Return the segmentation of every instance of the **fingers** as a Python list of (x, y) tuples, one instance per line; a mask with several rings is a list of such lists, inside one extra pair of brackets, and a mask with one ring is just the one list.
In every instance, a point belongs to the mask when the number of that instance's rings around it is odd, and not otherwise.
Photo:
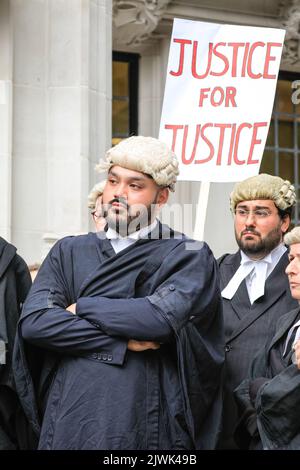
[(129, 340), (127, 346), (128, 349), (132, 351), (139, 352), (151, 349), (154, 350), (156, 350), (160, 348), (160, 344), (156, 342), (149, 341), (145, 341)]
[(160, 348), (160, 344), (155, 342), (147, 342), (148, 344), (148, 349), (151, 349), (156, 350)]

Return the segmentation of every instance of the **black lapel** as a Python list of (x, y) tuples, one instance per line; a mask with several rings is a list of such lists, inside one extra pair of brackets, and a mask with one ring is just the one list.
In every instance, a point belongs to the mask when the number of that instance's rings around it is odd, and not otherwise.
[(105, 237), (105, 238), (101, 240), (102, 241), (97, 244), (97, 249), (99, 253), (101, 260), (104, 261), (116, 255), (116, 253), (113, 248), (110, 240)]
[[(289, 292), (289, 285), (287, 276), (285, 274), (285, 269), (288, 263), (288, 256), (286, 252), (281, 258), (267, 280), (265, 286), (265, 295), (253, 303), (247, 314), (243, 316), (236, 330), (230, 335), (229, 340), (233, 339), (237, 336), (254, 322), (268, 309), (284, 294), (287, 289)], [(235, 311), (237, 308), (237, 303), (235, 306)]]
[(242, 319), (249, 314), (249, 310), (251, 309), (251, 305), (245, 280), (241, 283), (241, 284), (233, 298), (231, 300), (231, 304), (233, 309), (239, 318)]
[(240, 251), (238, 251), (238, 252), (232, 255), (228, 255), (222, 259), (221, 264), (219, 264), (220, 268), (221, 286), (221, 290), (223, 290), (227, 285), (240, 265), (241, 259)]
[(2, 277), (5, 272), (6, 272), (7, 268), (16, 254), (16, 248), (12, 245), (2, 238), (0, 236), (0, 277)]
[(102, 232), (99, 232), (98, 237), (96, 233), (97, 244), (96, 242), (97, 250), (98, 254), (102, 262), (104, 262), (113, 257), (121, 256), (131, 250), (132, 247), (134, 246), (143, 244), (149, 241), (149, 239), (156, 240), (164, 238), (175, 238), (174, 234), (175, 232), (167, 226), (163, 225), (158, 221), (158, 222), (154, 229), (143, 238), (139, 239), (136, 243), (130, 245), (126, 248), (122, 250), (118, 253), (115, 252), (113, 248), (110, 240), (106, 238), (106, 230)]
[[(96, 235), (94, 239), (97, 246), (97, 250), (101, 261), (91, 272), (86, 278), (81, 285), (78, 293), (78, 297), (85, 295), (99, 295), (102, 289), (107, 293), (107, 286), (113, 285), (117, 289), (119, 284), (118, 283), (121, 277), (121, 273), (131, 273), (131, 279), (127, 277), (127, 281), (133, 289), (136, 281), (144, 282), (150, 273), (154, 272), (164, 259), (164, 255), (176, 245), (176, 241), (169, 245), (164, 245), (164, 238), (173, 238), (177, 240), (183, 237), (175, 237), (176, 233), (167, 226), (163, 225), (159, 222), (153, 231), (144, 238), (139, 239), (139, 240), (118, 253), (115, 253), (109, 240), (103, 237), (100, 240)], [(127, 285), (123, 283), (122, 290), (127, 289)], [(141, 280), (136, 278), (139, 272), (141, 275)], [(130, 291), (128, 287), (128, 295), (130, 295)], [(153, 260), (156, 256), (157, 260)]]
[[(126, 256), (128, 252), (131, 252), (133, 246), (136, 246), (136, 243), (129, 246), (123, 250), (118, 253), (115, 253), (109, 240), (105, 238), (99, 239), (95, 238), (96, 245), (98, 254), (101, 261), (90, 273), (85, 279), (81, 285), (78, 293), (78, 297), (82, 296), (84, 292), (87, 292), (88, 286), (95, 284), (99, 285), (106, 284), (108, 280), (117, 282), (118, 272), (122, 266), (124, 269), (124, 263), (129, 262)], [(88, 295), (93, 295), (90, 291)], [(139, 240), (136, 242), (139, 243)]]
[(269, 349), (270, 350), (277, 341), (285, 335), (286, 335), (289, 330), (294, 323), (299, 313), (299, 309), (300, 307), (298, 307), (291, 311), (283, 317), (282, 318), (278, 328), (270, 344)]
[(286, 291), (290, 292), (289, 284), (287, 275), (285, 274), (285, 270), (289, 262), (287, 252), (281, 258), (274, 269), (271, 274), (267, 279), (265, 285), (265, 291), (264, 296), (259, 299), (253, 303), (252, 308), (252, 313), (255, 319), (257, 318), (282, 296)]

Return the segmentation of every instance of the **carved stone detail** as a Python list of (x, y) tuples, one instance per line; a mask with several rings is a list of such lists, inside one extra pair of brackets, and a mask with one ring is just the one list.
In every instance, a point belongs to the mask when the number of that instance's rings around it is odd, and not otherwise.
[(113, 0), (113, 37), (115, 41), (121, 44), (135, 46), (140, 44), (150, 37), (152, 33), (156, 28), (170, 0)]
[(286, 11), (285, 15), (285, 19), (283, 22), (283, 26), (286, 30), (285, 43), (284, 47), (282, 60), (285, 64), (290, 65), (300, 65), (300, 0), (293, 0), (291, 5)]

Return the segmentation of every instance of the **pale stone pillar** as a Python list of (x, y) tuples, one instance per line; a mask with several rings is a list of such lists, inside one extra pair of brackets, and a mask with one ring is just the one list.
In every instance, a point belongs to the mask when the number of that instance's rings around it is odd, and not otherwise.
[(9, 0), (4, 0), (0, 2), (0, 42), (1, 46), (0, 61), (0, 235), (10, 241), (11, 237), (11, 161), (12, 153), (11, 144), (12, 122), (12, 73), (11, 40), (9, 5)]
[(11, 0), (14, 44), (14, 68), (13, 85), (14, 95), (13, 118), (13, 193), (12, 232), (14, 242), (24, 250), (27, 261), (33, 262), (42, 259), (53, 242), (64, 235), (87, 232), (89, 227), (87, 204), (87, 195), (96, 180), (94, 167), (99, 158), (110, 145), (111, 139), (111, 0)]

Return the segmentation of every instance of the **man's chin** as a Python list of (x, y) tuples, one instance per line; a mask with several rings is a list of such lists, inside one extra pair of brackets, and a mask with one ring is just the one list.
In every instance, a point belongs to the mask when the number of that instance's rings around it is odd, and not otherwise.
[(241, 244), (242, 246), (246, 248), (251, 248), (249, 249), (253, 248), (255, 249), (258, 245), (257, 241), (251, 240), (243, 240)]
[(244, 251), (246, 254), (247, 252), (252, 253), (256, 253), (262, 249), (261, 244), (262, 243), (258, 243), (257, 240), (251, 239), (246, 239), (242, 238), (240, 241), (239, 246), (243, 252)]
[(108, 212), (108, 216), (110, 217), (114, 217), (127, 218), (128, 214), (128, 213), (127, 209), (121, 206), (117, 207), (111, 207)]
[(108, 226), (116, 231), (121, 227), (125, 230), (128, 226), (128, 221), (127, 217), (123, 217), (119, 214), (109, 214), (106, 219)]

